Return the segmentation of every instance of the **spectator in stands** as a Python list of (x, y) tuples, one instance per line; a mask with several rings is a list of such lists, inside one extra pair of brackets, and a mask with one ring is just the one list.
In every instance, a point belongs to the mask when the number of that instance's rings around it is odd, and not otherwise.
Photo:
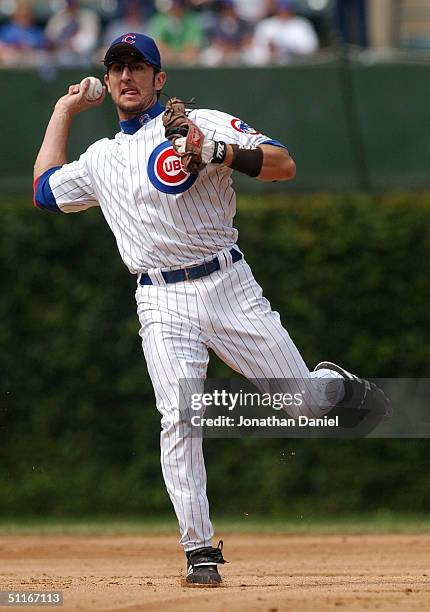
[(334, 7), (334, 20), (339, 41), (345, 44), (351, 44), (367, 48), (368, 42), (367, 11), (366, 0), (336, 0)]
[(43, 29), (34, 24), (32, 14), (31, 6), (27, 0), (21, 0), (18, 4), (12, 19), (0, 28), (0, 64), (8, 66), (16, 65), (25, 66), (37, 65), (45, 55), (46, 41), (43, 31)]
[(183, 64), (191, 65), (197, 61), (200, 50), (203, 45), (203, 31), (199, 20), (199, 16), (193, 12), (186, 9), (185, 0), (172, 0), (170, 7), (167, 11), (154, 15), (150, 22), (150, 35), (156, 39), (163, 61), (166, 65)]
[(90, 63), (92, 54), (96, 48), (100, 31), (100, 19), (96, 12), (88, 8), (82, 8), (79, 3), (79, 0), (66, 0), (65, 8), (50, 18), (46, 27), (45, 33), (53, 48), (54, 55), (58, 63), (65, 65), (84, 65)]
[(187, 4), (188, 8), (198, 13), (199, 19), (203, 34), (205, 40), (211, 40), (211, 35), (217, 23), (221, 4), (221, 0), (188, 0)]
[(209, 32), (211, 43), (201, 54), (200, 58), (203, 64), (212, 66), (229, 64), (232, 65), (240, 63), (244, 42), (251, 32), (251, 25), (246, 21), (239, 18), (233, 0), (221, 0), (221, 6), (218, 18)]
[(109, 47), (112, 41), (122, 34), (129, 32), (145, 33), (148, 28), (141, 2), (140, 0), (126, 0), (123, 4), (123, 15), (121, 18), (113, 20), (106, 28), (103, 38), (103, 55), (104, 55), (106, 47)]
[(272, 6), (273, 0), (233, 0), (238, 16), (242, 19), (254, 25), (255, 24), (268, 16)]
[(314, 53), (318, 48), (319, 44), (317, 35), (311, 23), (308, 19), (296, 15), (294, 9), (294, 2), (290, 0), (277, 0), (275, 14), (263, 20), (256, 26), (252, 48), (247, 54), (248, 62), (257, 65), (264, 65), (274, 63), (282, 64), (288, 62), (293, 56), (304, 56)]
[[(149, 20), (156, 11), (155, 5), (155, 0), (136, 0), (136, 2), (139, 6), (140, 10), (140, 14), (142, 18), (146, 22), (150, 21)], [(127, 4), (129, 4), (129, 0), (116, 0), (116, 4), (118, 9), (115, 16), (123, 16), (125, 13)]]

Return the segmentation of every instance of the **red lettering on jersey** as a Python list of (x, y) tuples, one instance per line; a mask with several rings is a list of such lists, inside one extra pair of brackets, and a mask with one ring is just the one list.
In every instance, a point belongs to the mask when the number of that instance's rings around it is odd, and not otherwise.
[(179, 159), (175, 159), (173, 160), (171, 159), (165, 163), (164, 169), (166, 172), (170, 172), (174, 171), (179, 172), (181, 169), (181, 165)]

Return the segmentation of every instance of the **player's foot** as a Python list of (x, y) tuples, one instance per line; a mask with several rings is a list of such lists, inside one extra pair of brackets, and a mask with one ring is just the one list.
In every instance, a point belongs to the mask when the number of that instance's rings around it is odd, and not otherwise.
[(217, 564), (224, 564), (225, 562), (222, 554), (223, 542), (221, 539), (216, 548), (210, 547), (204, 547), (193, 550), (186, 553), (188, 565), (187, 570), (186, 582), (191, 585), (214, 586), (219, 586), (222, 580), (217, 568)]
[(365, 379), (359, 378), (336, 364), (329, 362), (321, 362), (315, 367), (315, 371), (322, 369), (329, 369), (341, 374), (344, 380), (345, 394), (343, 398), (326, 416), (330, 417), (339, 416), (339, 426), (349, 428), (358, 428), (360, 435), (366, 435), (371, 431), (382, 421), (390, 417), (392, 413), (392, 409), (390, 401), (382, 390), (375, 384)]

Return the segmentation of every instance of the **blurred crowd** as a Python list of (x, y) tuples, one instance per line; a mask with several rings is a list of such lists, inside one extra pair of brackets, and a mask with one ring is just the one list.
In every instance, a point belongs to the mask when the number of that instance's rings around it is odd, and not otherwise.
[(321, 42), (313, 23), (298, 11), (297, 0), (117, 0), (117, 11), (111, 19), (105, 20), (94, 7), (79, 0), (61, 0), (57, 10), (51, 12), (42, 24), (34, 15), (34, 4), (29, 0), (15, 0), (13, 13), (0, 24), (0, 66), (42, 66), (46, 64), (64, 66), (80, 66), (100, 62), (110, 42), (120, 34), (130, 32), (141, 32), (156, 38), (165, 65), (204, 65), (208, 66), (231, 65), (248, 65), (261, 66), (287, 63), (294, 59), (309, 56), (319, 49)]

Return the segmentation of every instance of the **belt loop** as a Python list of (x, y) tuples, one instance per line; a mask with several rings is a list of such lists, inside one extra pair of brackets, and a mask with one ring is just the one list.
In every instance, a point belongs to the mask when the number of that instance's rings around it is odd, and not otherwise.
[(166, 286), (166, 282), (163, 276), (160, 268), (152, 268), (147, 270), (147, 274), (148, 274), (153, 284), (153, 285), (160, 286)]
[(224, 272), (230, 269), (233, 265), (233, 261), (232, 256), (229, 249), (225, 249), (221, 251), (217, 253), (217, 255), (220, 265), (220, 272)]

